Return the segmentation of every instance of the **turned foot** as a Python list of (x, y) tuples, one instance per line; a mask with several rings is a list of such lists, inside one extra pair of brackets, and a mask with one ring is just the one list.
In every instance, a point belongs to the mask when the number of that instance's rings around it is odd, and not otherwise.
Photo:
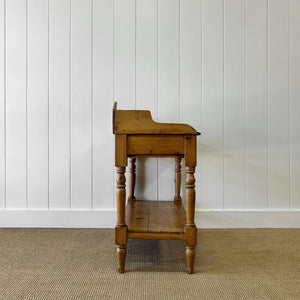
[(193, 274), (194, 272), (194, 268), (195, 252), (195, 247), (186, 247), (185, 253), (186, 255), (186, 259), (188, 272), (189, 274)]
[(122, 248), (117, 246), (116, 252), (118, 263), (118, 270), (120, 273), (124, 273), (125, 271), (125, 263), (127, 251), (126, 248)]

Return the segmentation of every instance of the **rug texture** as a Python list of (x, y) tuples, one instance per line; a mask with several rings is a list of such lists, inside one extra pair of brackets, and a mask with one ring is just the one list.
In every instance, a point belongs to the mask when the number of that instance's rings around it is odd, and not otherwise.
[(294, 229), (213, 229), (198, 230), (198, 244), (196, 252), (195, 274), (189, 276), (186, 272), (184, 245), (183, 241), (145, 240), (129, 240), (125, 274), (118, 274), (114, 240), (114, 230), (108, 229), (0, 229), (0, 299), (139, 299), (247, 299), (300, 299), (300, 229)]

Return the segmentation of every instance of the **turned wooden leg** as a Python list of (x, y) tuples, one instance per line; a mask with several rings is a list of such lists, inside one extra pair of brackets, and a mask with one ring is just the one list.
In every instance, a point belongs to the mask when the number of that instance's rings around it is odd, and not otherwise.
[(126, 249), (126, 245), (125, 244), (125, 248), (117, 247), (116, 253), (118, 261), (118, 270), (120, 273), (124, 273), (125, 271), (125, 263), (127, 251)]
[(127, 227), (125, 222), (125, 218), (126, 186), (125, 184), (126, 180), (125, 173), (126, 167), (117, 167), (117, 180), (116, 178), (117, 186), (116, 194), (117, 210), (117, 225), (115, 229), (115, 236), (116, 248), (117, 246), (116, 252), (118, 263), (119, 272), (124, 274), (125, 266), (126, 252), (127, 236)]
[(195, 252), (195, 247), (190, 247), (186, 246), (186, 250), (185, 251), (187, 266), (188, 272), (189, 274), (193, 274), (194, 272), (194, 268)]
[(185, 252), (186, 254), (187, 268), (189, 274), (194, 274), (195, 247), (197, 243), (197, 229), (194, 222), (195, 206), (195, 176), (194, 178), (195, 167), (186, 167), (186, 192), (185, 196), (186, 204), (186, 214), (187, 222), (185, 228), (185, 244), (186, 248)]
[(136, 177), (135, 170), (136, 172), (136, 168), (135, 161), (136, 163), (136, 158), (132, 157), (130, 158), (129, 159), (129, 168), (128, 189), (129, 191), (128, 200), (135, 200), (134, 192)]
[(175, 192), (174, 201), (177, 202), (182, 202), (182, 199), (180, 194), (181, 186), (181, 157), (176, 157), (175, 160)]

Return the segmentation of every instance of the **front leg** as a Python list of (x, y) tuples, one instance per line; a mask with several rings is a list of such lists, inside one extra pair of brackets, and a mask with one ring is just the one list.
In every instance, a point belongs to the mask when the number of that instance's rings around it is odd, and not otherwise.
[(195, 206), (195, 176), (194, 178), (195, 167), (186, 167), (186, 192), (185, 196), (186, 200), (186, 214), (187, 222), (185, 228), (185, 233), (186, 257), (188, 272), (190, 274), (194, 274), (195, 247), (197, 243), (197, 229), (194, 222)]
[(117, 184), (116, 196), (117, 204), (117, 225), (115, 229), (115, 241), (117, 249), (116, 248), (116, 253), (118, 261), (119, 272), (124, 274), (125, 266), (125, 262), (127, 250), (126, 251), (127, 237), (127, 226), (125, 222), (125, 208), (126, 198), (125, 200), (126, 194), (126, 180), (125, 173), (126, 167), (117, 167), (117, 176), (116, 180)]

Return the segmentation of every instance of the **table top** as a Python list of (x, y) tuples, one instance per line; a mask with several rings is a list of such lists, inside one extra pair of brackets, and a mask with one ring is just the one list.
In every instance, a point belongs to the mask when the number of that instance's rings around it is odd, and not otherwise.
[(117, 102), (115, 101), (113, 109), (113, 134), (120, 134), (124, 135), (129, 134), (165, 134), (172, 135), (170, 134), (193, 135), (201, 135), (191, 126), (186, 124), (166, 123), (160, 123), (156, 122), (152, 119), (151, 112), (147, 110), (117, 110)]

